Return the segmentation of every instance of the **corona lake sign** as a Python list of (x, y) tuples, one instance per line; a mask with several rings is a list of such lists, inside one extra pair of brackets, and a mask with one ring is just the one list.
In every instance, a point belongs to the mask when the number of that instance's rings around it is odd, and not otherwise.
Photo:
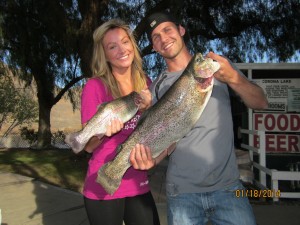
[(269, 103), (268, 108), (263, 111), (276, 112), (300, 112), (300, 79), (256, 79), (255, 81), (258, 85), (262, 87), (267, 97)]

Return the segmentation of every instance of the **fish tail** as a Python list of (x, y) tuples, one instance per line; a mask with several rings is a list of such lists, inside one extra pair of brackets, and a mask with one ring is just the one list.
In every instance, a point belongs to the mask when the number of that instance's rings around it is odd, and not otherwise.
[(105, 172), (112, 162), (107, 162), (109, 163), (104, 164), (98, 171), (97, 179), (96, 180), (105, 190), (108, 194), (113, 195), (115, 192), (119, 187), (121, 183), (122, 176), (120, 177), (115, 177), (115, 178), (110, 176)]
[(73, 133), (66, 135), (65, 141), (72, 149), (75, 154), (77, 154), (81, 151), (82, 151), (85, 146), (86, 143), (80, 143), (77, 139), (78, 136), (80, 132), (76, 132), (74, 133)]

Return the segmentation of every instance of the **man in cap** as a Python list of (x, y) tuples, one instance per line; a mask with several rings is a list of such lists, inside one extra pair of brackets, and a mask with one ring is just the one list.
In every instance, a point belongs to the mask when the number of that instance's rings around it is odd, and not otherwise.
[[(230, 100), (228, 88), (232, 89), (249, 108), (262, 109), (267, 107), (267, 101), (262, 89), (248, 80), (228, 59), (210, 51), (206, 56), (220, 63), (220, 68), (214, 75), (215, 79), (213, 92), (200, 118), (193, 129), (183, 138), (177, 144), (169, 159), (166, 182), (168, 213), (168, 225), (178, 225), (205, 224), (209, 220), (214, 224), (221, 224), (252, 225), (256, 224), (251, 205), (246, 197), (237, 197), (235, 193), (244, 188), (240, 182), (234, 149), (234, 138)], [(185, 69), (192, 57), (184, 42), (185, 28), (171, 15), (165, 12), (153, 13), (147, 19), (146, 32), (154, 50), (163, 56), (166, 62), (167, 68), (153, 83), (151, 88), (153, 104), (160, 98), (177, 79)], [(143, 170), (149, 169), (159, 162), (170, 153), (170, 149), (166, 150), (157, 158), (153, 159), (149, 147), (138, 144), (132, 151), (130, 160), (134, 168)]]

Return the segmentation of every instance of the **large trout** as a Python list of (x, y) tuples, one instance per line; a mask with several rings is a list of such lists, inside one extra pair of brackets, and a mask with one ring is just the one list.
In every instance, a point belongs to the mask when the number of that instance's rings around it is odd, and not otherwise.
[(96, 113), (88, 122), (84, 128), (80, 131), (70, 134), (66, 136), (65, 141), (72, 149), (76, 153), (82, 151), (86, 144), (92, 136), (97, 136), (100, 138), (105, 134), (108, 123), (113, 119), (118, 118), (124, 123), (131, 119), (137, 112), (139, 108), (139, 102), (138, 98), (139, 94), (137, 92), (133, 92), (128, 95), (118, 98), (110, 102), (101, 104)]
[(97, 182), (100, 183), (107, 192), (112, 195), (118, 188), (122, 178), (127, 169), (131, 166), (129, 159), (131, 150), (139, 143), (150, 147), (153, 157), (156, 157), (172, 144), (177, 142), (189, 132), (194, 126), (201, 115), (210, 97), (213, 87), (213, 74), (219, 69), (220, 65), (216, 62), (209, 58), (204, 59), (202, 55), (198, 52), (191, 60), (187, 67), (182, 74), (156, 104), (149, 108), (142, 116), (134, 132), (130, 135), (126, 141), (117, 148), (117, 155), (113, 160), (103, 165), (98, 171)]

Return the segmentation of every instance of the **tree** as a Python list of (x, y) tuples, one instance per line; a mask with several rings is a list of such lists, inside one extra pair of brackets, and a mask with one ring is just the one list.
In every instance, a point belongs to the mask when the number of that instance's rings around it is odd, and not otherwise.
[(32, 98), (32, 94), (26, 93), (28, 92), (16, 90), (22, 86), (15, 86), (14, 81), (13, 83), (12, 77), (9, 73), (8, 68), (1, 64), (0, 65), (0, 102), (1, 106), (0, 111), (0, 131), (2, 128), (4, 123), (10, 125), (5, 131), (3, 136), (5, 136), (11, 132), (15, 127), (24, 124), (30, 124), (35, 121), (36, 121), (38, 113), (36, 101)]
[[(19, 77), (29, 85), (34, 78), (37, 86), (37, 96), (39, 108), (39, 120), (38, 141), (37, 148), (48, 147), (51, 143), (50, 118), (51, 109), (61, 97), (68, 89), (62, 89), (55, 97), (55, 86), (59, 78), (65, 80), (77, 77), (72, 71), (72, 67), (66, 68), (66, 64), (72, 66), (77, 60), (78, 56), (74, 50), (74, 40), (72, 37), (73, 31), (69, 25), (72, 21), (67, 18), (69, 12), (72, 12), (72, 1), (50, 1), (9, 0), (5, 2), (1, 2), (2, 27), (3, 37), (1, 44), (2, 54), (14, 68), (19, 68), (22, 72)], [(77, 80), (82, 78), (76, 78)]]
[[(1, 28), (3, 32), (3, 38), (1, 44), (1, 52), (2, 58), (9, 59), (9, 64), (16, 68), (20, 68), (24, 73), (19, 77), (24, 80), (29, 84), (34, 79), (37, 85), (37, 95), (39, 107), (39, 118), (38, 139), (37, 148), (46, 148), (51, 144), (50, 117), (51, 109), (61, 98), (66, 92), (73, 101), (71, 87), (83, 78), (77, 71), (79, 65), (83, 74), (87, 77), (91, 75), (89, 66), (92, 50), (92, 31), (105, 19), (112, 18), (109, 15), (115, 16), (116, 10), (108, 7), (108, 1), (88, 0), (69, 1), (59, 0), (45, 0), (41, 1), (21, 0), (9, 0), (5, 2), (0, 2)], [(55, 95), (55, 85), (59, 83), (63, 87), (60, 92)], [(123, 5), (122, 3), (112, 2), (112, 5)]]
[[(40, 1), (30, 0), (9, 0), (0, 2), (0, 13), (1, 31), (0, 54), (2, 59), (7, 61), (12, 68), (20, 68), (23, 73), (18, 77), (30, 84), (34, 78), (37, 86), (37, 94), (39, 109), (39, 119), (37, 148), (46, 148), (51, 145), (50, 115), (52, 107), (60, 100), (63, 95), (67, 93), (71, 101), (74, 101), (71, 87), (83, 79), (84, 76), (88, 77), (91, 73), (89, 68), (92, 49), (92, 32), (101, 22), (101, 14), (107, 12), (109, 15), (111, 11), (108, 6), (108, 1), (90, 0), (44, 0)], [(62, 87), (58, 93), (55, 92), (55, 88), (58, 84)], [(109, 18), (109, 16), (103, 18)]]
[[(187, 36), (189, 48), (193, 52), (207, 52), (211, 50), (227, 56), (234, 62), (276, 62), (299, 61), (300, 35), (300, 2), (296, 0), (287, 1), (283, 0), (270, 1), (262, 0), (249, 0), (245, 1), (237, 0), (210, 1), (206, 0), (197, 1), (193, 0), (179, 1), (181, 0), (162, 0), (160, 1), (145, 1), (141, 11), (148, 15), (155, 11), (166, 10), (172, 11), (187, 30)], [(157, 73), (157, 68), (161, 61), (148, 45), (143, 42), (142, 45), (143, 54), (150, 58), (146, 63), (153, 72)], [(142, 19), (141, 22), (137, 23), (136, 29), (139, 39), (143, 40), (147, 43), (145, 36), (142, 32), (145, 23)], [(154, 62), (153, 58), (159, 59)]]
[[(134, 30), (142, 53), (144, 57), (145, 68), (150, 75), (155, 77), (163, 64), (163, 60), (153, 52), (152, 48), (143, 31), (145, 23), (144, 16), (159, 10), (172, 10), (187, 29), (188, 45), (192, 52), (200, 51), (204, 53), (211, 49), (218, 53), (225, 55), (235, 62), (254, 62), (265, 59), (275, 62), (281, 62), (288, 61), (295, 53), (299, 53), (300, 43), (299, 36), (300, 4), (298, 0), (267, 0), (225, 0), (221, 1), (195, 0), (139, 0), (135, 1), (103, 0), (1, 0), (0, 5), (0, 56), (11, 65), (24, 71), (20, 77), (29, 84), (33, 79), (37, 82), (39, 113), (38, 148), (46, 147), (51, 143), (50, 120), (51, 109), (60, 99), (64, 94), (68, 94), (72, 102), (72, 86), (78, 83), (84, 77), (89, 77), (91, 73), (89, 65), (92, 52), (92, 31), (103, 22), (111, 18), (119, 17), (129, 23)], [(62, 87), (59, 92), (55, 94), (55, 88), (58, 84)]]

